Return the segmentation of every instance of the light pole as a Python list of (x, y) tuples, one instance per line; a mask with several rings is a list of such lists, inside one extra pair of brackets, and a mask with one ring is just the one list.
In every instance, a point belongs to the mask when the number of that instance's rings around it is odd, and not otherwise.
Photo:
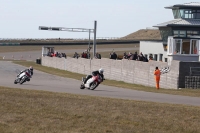
[(93, 32), (94, 34), (93, 47), (93, 59), (95, 57), (96, 53), (96, 33), (97, 25), (97, 21), (95, 21), (94, 24), (94, 28)]
[(94, 21), (94, 29), (79, 28), (72, 28), (58, 27), (51, 27), (43, 26), (39, 26), (39, 30), (43, 30), (56, 31), (61, 31), (76, 32), (89, 32), (89, 42), (88, 46), (89, 45), (88, 47), (90, 48), (90, 33), (94, 33), (93, 48), (93, 58), (95, 57), (96, 51), (96, 33), (97, 21)]

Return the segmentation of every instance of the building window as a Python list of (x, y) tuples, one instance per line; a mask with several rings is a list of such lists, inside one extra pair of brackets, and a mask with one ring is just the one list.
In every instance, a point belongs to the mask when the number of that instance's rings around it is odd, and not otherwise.
[(175, 40), (174, 49), (174, 51), (175, 49), (174, 54), (181, 54), (181, 42), (182, 44), (181, 40)]
[(168, 47), (167, 45), (168, 54), (171, 55), (173, 54), (173, 38), (169, 37), (168, 40)]
[(174, 37), (186, 37), (186, 31), (182, 31), (181, 29), (181, 31), (177, 30), (173, 30)]
[(179, 12), (179, 16), (178, 13), (174, 13), (176, 11), (173, 11), (174, 14), (174, 17), (181, 18), (197, 19), (200, 19), (200, 10), (196, 10), (186, 9), (181, 9), (176, 12)]
[(198, 40), (191, 40), (191, 54), (197, 54), (198, 44)]
[(162, 39), (163, 42), (166, 43), (167, 43), (168, 36), (172, 36), (173, 35), (172, 30), (173, 29), (166, 27), (168, 28), (165, 27), (161, 27), (163, 28), (159, 28)]
[(177, 9), (173, 9), (172, 11), (175, 19), (182, 17), (180, 15), (180, 11)]
[(173, 31), (174, 37), (179, 37), (179, 31), (175, 30)]
[(186, 31), (179, 31), (179, 36), (182, 37), (186, 37)]
[(200, 35), (199, 33), (200, 33), (199, 31), (187, 31), (187, 37), (196, 36)]

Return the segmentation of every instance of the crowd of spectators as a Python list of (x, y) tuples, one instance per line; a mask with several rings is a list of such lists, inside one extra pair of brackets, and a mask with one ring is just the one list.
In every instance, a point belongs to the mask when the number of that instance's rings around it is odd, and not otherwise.
[(142, 53), (141, 51), (139, 55), (136, 51), (133, 55), (130, 51), (127, 55), (126, 51), (123, 56), (123, 59), (134, 60), (146, 62), (148, 62), (148, 60)]
[[(81, 55), (81, 56), (76, 52), (74, 53), (73, 58), (77, 58), (78, 60), (79, 57), (87, 59), (90, 59), (90, 53), (88, 51), (84, 51)], [(100, 54), (97, 52), (95, 56), (96, 59), (101, 59), (101, 54)]]
[(78, 60), (79, 57), (89, 59), (90, 58), (90, 54), (88, 50), (85, 50), (85, 51), (80, 54), (82, 55), (80, 55), (76, 52), (74, 53), (73, 58), (77, 58)]
[(51, 51), (49, 51), (47, 55), (47, 56), (51, 57), (55, 57), (62, 58), (62, 57), (66, 58), (66, 54), (65, 53), (61, 53), (56, 51), (55, 52)]
[[(142, 53), (141, 51), (139, 55), (136, 51), (133, 55), (130, 51), (128, 54), (125, 52), (124, 52), (123, 56), (121, 55), (118, 56), (116, 53), (116, 51), (115, 53), (114, 51), (110, 53), (110, 57), (108, 58), (116, 60), (119, 59), (124, 59), (133, 60), (147, 62), (150, 60), (153, 60), (153, 56), (149, 56), (149, 59), (142, 54)], [(80, 55), (76, 52), (74, 53), (73, 58), (78, 58), (76, 59), (80, 58), (84, 58), (88, 59), (90, 58), (90, 54), (88, 50), (86, 50)], [(101, 59), (101, 54), (97, 52), (94, 58), (99, 59)]]
[(119, 54), (119, 56), (115, 53), (117, 52), (114, 52), (110, 53), (110, 59), (115, 59), (113, 60), (120, 59), (124, 59), (133, 60), (147, 62), (150, 60), (152, 60), (152, 58), (151, 56), (148, 60), (147, 57), (145, 57), (142, 53), (142, 51), (139, 55), (136, 51), (133, 55), (130, 51), (128, 54), (125, 52), (124, 52), (123, 56), (120, 56)]

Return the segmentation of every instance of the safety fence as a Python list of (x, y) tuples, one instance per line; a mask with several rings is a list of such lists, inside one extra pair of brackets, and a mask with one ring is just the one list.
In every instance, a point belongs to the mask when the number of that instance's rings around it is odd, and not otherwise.
[[(42, 65), (72, 72), (84, 74), (86, 75), (91, 74), (92, 71), (97, 70), (100, 68), (102, 68), (105, 70), (104, 73), (106, 79), (109, 79), (119, 81), (123, 81), (128, 83), (132, 83), (142, 85), (155, 87), (154, 72), (156, 65), (160, 68), (164, 68), (168, 66), (166, 62), (161, 62), (155, 61), (145, 62), (130, 60), (123, 59), (121, 60), (113, 60), (104, 58), (100, 59), (90, 59), (78, 58), (78, 59), (67, 57), (66, 59), (64, 58), (49, 57), (45, 56), (46, 57), (42, 57)], [(179, 81), (179, 61), (172, 61), (172, 64), (170, 70), (167, 74), (162, 74), (161, 77), (160, 84), (161, 88), (176, 89), (178, 89)]]

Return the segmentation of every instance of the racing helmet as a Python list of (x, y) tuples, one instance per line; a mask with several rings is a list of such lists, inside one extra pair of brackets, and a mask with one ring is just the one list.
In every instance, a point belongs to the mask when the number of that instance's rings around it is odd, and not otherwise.
[(102, 75), (104, 71), (101, 67), (99, 70), (100, 75), (101, 73)]
[(31, 66), (30, 65), (29, 70), (33, 71), (33, 67)]

